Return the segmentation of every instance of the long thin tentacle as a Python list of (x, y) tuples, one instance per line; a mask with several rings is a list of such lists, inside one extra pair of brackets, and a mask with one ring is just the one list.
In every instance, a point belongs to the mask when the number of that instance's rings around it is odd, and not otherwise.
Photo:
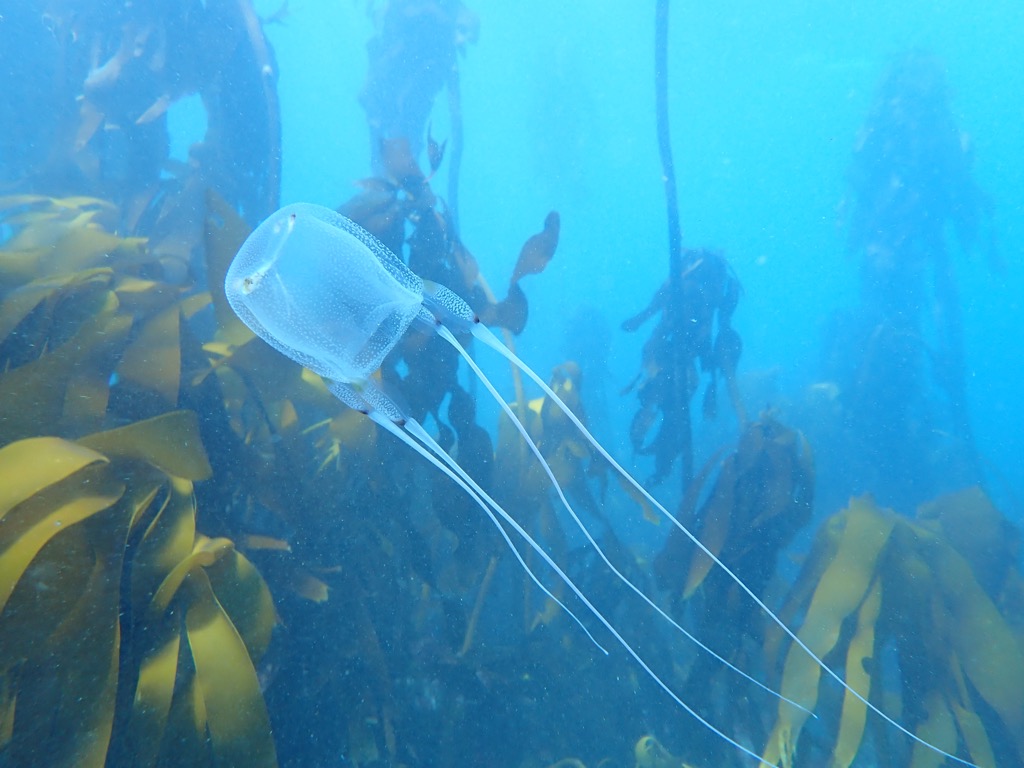
[(543, 468), (564, 507), (583, 534), (605, 564), (619, 580), (651, 607), (666, 621), (705, 652), (745, 679), (774, 696), (811, 715), (810, 710), (766, 685), (727, 660), (679, 624), (614, 565), (571, 505), (548, 463), (522, 423), (497, 391), (489, 379), (452, 333), (441, 325), (437, 330), (438, 334), (455, 347), (509, 418)]
[[(371, 411), (368, 415), (375, 421), (430, 461), (450, 477), (455, 473), (490, 505), (544, 560), (612, 635), (649, 677), (681, 707), (705, 727), (723, 740), (763, 765), (772, 766), (758, 755), (731, 737), (707, 720), (680, 698), (658, 675), (561, 568), (533, 538), (455, 462), (451, 460), (451, 472), (447, 471), (436, 458), (418, 444), (396, 424), (392, 423), (390, 429), (386, 424), (389, 420)], [(413, 429), (419, 428), (417, 438), (425, 438), (435, 446), (440, 455), (448, 455), (414, 420), (408, 420), (404, 426), (415, 425)]]
[[(462, 477), (440, 461), (435, 456), (414, 440), (394, 422), (377, 410), (364, 411), (369, 418), (415, 451), (445, 474), (464, 490), (484, 511), (497, 529), (519, 563), (531, 579), (545, 594), (562, 608), (579, 626), (597, 648), (607, 656), (608, 651), (601, 645), (578, 617), (546, 588), (523, 558), (517, 547), (513, 543), (504, 528), (483, 500)], [(432, 450), (439, 456), (445, 457), (458, 468), (454, 461), (422, 428), (415, 420), (409, 419), (405, 423), (405, 427), (422, 440), (425, 435)], [(523, 531), (525, 540), (534, 550), (539, 550), (539, 545)]]
[(821, 660), (745, 583), (637, 481), (603, 448), (571, 410), (546, 383), (516, 355), (505, 347), (486, 326), (478, 322), (473, 325), (473, 336), (493, 349), (518, 367), (542, 389), (558, 406), (609, 464), (648, 501), (736, 583), (770, 618), (779, 627), (831, 677), (847, 691), (877, 715), (919, 744), (947, 758), (970, 768), (979, 768), (974, 763), (949, 753), (921, 738), (883, 711), (848, 684), (844, 679)]

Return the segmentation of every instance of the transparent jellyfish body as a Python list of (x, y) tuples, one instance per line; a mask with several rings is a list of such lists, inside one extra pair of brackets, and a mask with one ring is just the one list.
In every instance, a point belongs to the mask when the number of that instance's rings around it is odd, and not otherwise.
[(771, 689), (727, 661), (676, 622), (613, 564), (567, 499), (554, 474), (519, 419), (455, 335), (471, 336), (515, 365), (547, 395), (614, 470), (746, 593), (748, 597), (828, 674), (868, 708), (915, 741), (960, 764), (973, 765), (921, 739), (848, 686), (840, 676), (820, 660), (760, 598), (609, 454), (549, 386), (480, 322), (468, 305), (448, 288), (421, 279), (372, 235), (338, 213), (320, 206), (297, 203), (281, 209), (264, 221), (246, 240), (227, 272), (225, 287), (228, 302), (243, 322), (278, 351), (326, 379), (332, 392), (348, 406), (362, 412), (449, 477), (485, 512), (533, 583), (568, 614), (598, 648), (607, 653), (577, 614), (550, 591), (527, 563), (508, 532), (514, 533), (540, 558), (657, 685), (705, 727), (753, 759), (767, 765), (760, 757), (695, 711), (649, 665), (620, 632), (508, 510), (502, 507), (412, 418), (374, 384), (373, 375), (389, 352), (413, 327), (436, 333), (453, 346), (506, 414), (545, 471), (564, 508), (611, 573), (677, 631), (739, 675), (798, 709), (807, 709)]

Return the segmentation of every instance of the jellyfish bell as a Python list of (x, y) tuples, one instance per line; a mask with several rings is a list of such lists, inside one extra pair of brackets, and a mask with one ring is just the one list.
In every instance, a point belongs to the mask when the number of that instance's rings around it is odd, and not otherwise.
[(593, 436), (551, 387), (493, 334), (462, 299), (444, 286), (421, 279), (384, 245), (352, 221), (325, 207), (300, 203), (279, 210), (258, 226), (244, 243), (226, 273), (225, 292), (232, 309), (250, 329), (278, 351), (326, 379), (331, 392), (349, 407), (362, 412), (455, 482), (486, 514), (531, 580), (569, 615), (599, 649), (607, 653), (582, 620), (566, 604), (554, 596), (524, 559), (502, 522), (537, 555), (658, 686), (703, 726), (751, 758), (768, 766), (761, 757), (699, 714), (657, 674), (611, 622), (507, 509), (497, 502), (424, 429), (375, 383), (373, 375), (388, 354), (414, 326), (435, 333), (455, 348), (513, 424), (543, 468), (563, 507), (610, 572), (673, 628), (737, 674), (784, 701), (810, 714), (804, 706), (769, 688), (722, 657), (680, 625), (612, 563), (566, 497), (553, 472), (522, 423), (457, 337), (469, 335), (500, 355), (530, 378), (612, 468), (744, 591), (751, 600), (827, 673), (863, 704), (913, 740), (963, 765), (974, 766), (916, 736), (851, 688), (829, 667), (729, 568), (625, 470)]

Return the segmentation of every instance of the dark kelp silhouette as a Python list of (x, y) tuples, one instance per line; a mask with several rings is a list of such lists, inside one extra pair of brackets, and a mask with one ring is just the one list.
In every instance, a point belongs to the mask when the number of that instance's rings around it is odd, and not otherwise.
[[(656, 5), (655, 42), (655, 82), (657, 133), (667, 211), (669, 251), (668, 278), (645, 309), (622, 324), (624, 331), (635, 331), (648, 319), (659, 314), (659, 322), (644, 347), (641, 372), (625, 391), (630, 391), (641, 381), (638, 392), (641, 406), (631, 425), (630, 438), (635, 452), (655, 455), (655, 468), (648, 484), (658, 484), (667, 477), (677, 457), (681, 459), (683, 486), (687, 486), (693, 477), (692, 422), (689, 403), (700, 382), (696, 362), (712, 376), (702, 405), (705, 417), (712, 418), (717, 411), (717, 372), (724, 374), (738, 419), (742, 422), (745, 417), (735, 384), (735, 368), (742, 350), (741, 338), (729, 324), (740, 295), (740, 285), (723, 255), (716, 251), (683, 249), (668, 113), (668, 46), (669, 0), (659, 0)], [(660, 417), (659, 429), (651, 444), (645, 445), (646, 434)]]
[[(622, 324), (623, 330), (634, 331), (650, 318), (657, 316), (658, 322), (642, 349), (642, 370), (623, 392), (637, 390), (640, 406), (630, 426), (630, 440), (636, 453), (655, 455), (655, 470), (648, 482), (654, 484), (664, 481), (678, 457), (682, 462), (684, 485), (688, 485), (693, 476), (692, 437), (690, 402), (699, 385), (702, 372), (711, 375), (702, 401), (704, 418), (714, 418), (717, 413), (717, 382), (719, 373), (725, 379), (731, 402), (740, 421), (744, 420), (745, 414), (736, 383), (736, 368), (742, 349), (741, 339), (730, 323), (740, 295), (739, 283), (721, 252), (704, 249), (685, 249), (685, 266), (681, 275), (661, 286), (645, 309)], [(657, 422), (658, 427), (655, 437), (647, 443), (647, 435)]]
[[(458, 232), (458, 183), (461, 164), (462, 144), (461, 98), (458, 58), (478, 37), (479, 19), (459, 0), (392, 0), (381, 5), (377, 12), (377, 34), (368, 42), (369, 71), (359, 99), (366, 112), (370, 135), (371, 168), (379, 175), (386, 175), (387, 165), (382, 149), (390, 139), (403, 139), (409, 142), (412, 157), (418, 157), (429, 135), (428, 122), (436, 97), (443, 88), (447, 89), (451, 131), (452, 150), (449, 163), (447, 196), (452, 226)], [(436, 171), (439, 164), (434, 162), (433, 142), (428, 140), (427, 145), (431, 150), (431, 170)]]
[(970, 145), (953, 118), (944, 68), (935, 57), (917, 51), (899, 57), (887, 71), (855, 148), (849, 174), (851, 193), (848, 201), (849, 245), (861, 264), (861, 304), (833, 329), (827, 374), (839, 384), (842, 402), (848, 410), (845, 431), (853, 438), (845, 464), (855, 473), (877, 476), (876, 492), (900, 505), (912, 505), (939, 491), (980, 481), (978, 458), (967, 410), (962, 317), (948, 230), (954, 230), (962, 250), (984, 249), (992, 266), (998, 267), (991, 221), (991, 204), (973, 179)]
[[(758, 594), (767, 594), (777, 581), (776, 566), (778, 558), (810, 518), (814, 499), (815, 471), (811, 449), (803, 435), (784, 426), (768, 413), (746, 426), (734, 451), (723, 459), (714, 455), (696, 476), (684, 498), (681, 514), (713, 554), (719, 557)], [(746, 670), (765, 668), (759, 652), (765, 627), (762, 616), (751, 613), (742, 593), (709, 559), (672, 531), (652, 565), (660, 586), (670, 593), (677, 616), (686, 616), (688, 607), (695, 633), (728, 659)], [(703, 707), (719, 710), (721, 717), (755, 732), (761, 720), (756, 701), (721, 696), (732, 687), (733, 678), (721, 664), (703, 655), (691, 662), (685, 678)], [(695, 760), (715, 756), (709, 764), (729, 761), (731, 751), (699, 729), (687, 730), (685, 752)], [(698, 510), (698, 502), (706, 485), (711, 487)]]
[[(186, 257), (202, 238), (204, 194), (212, 186), (253, 224), (277, 208), (280, 179), (280, 121), (276, 90), (276, 64), (251, 3), (231, 0), (163, 0), (143, 3), (100, 1), (83, 5), (49, 0), (25, 0), (4, 11), (2, 51), (11, 72), (4, 82), (19, 93), (0, 104), (0, 175), (2, 192), (95, 197), (115, 204), (121, 232), (145, 232), (154, 251), (173, 250)], [(199, 100), (206, 124), (205, 136), (190, 147), (187, 159), (171, 158), (168, 113), (183, 99)]]

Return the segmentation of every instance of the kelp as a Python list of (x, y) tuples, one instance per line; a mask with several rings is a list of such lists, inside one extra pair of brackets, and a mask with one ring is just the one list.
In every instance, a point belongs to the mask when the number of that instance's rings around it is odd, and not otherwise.
[[(521, 403), (510, 403), (544, 458), (575, 509), (601, 522), (608, 538), (613, 540), (614, 534), (590, 485), (590, 479), (600, 479), (603, 488), (606, 481), (604, 464), (562, 411), (546, 395)], [(503, 419), (499, 422), (497, 449), (495, 453), (495, 492), (499, 500), (507, 509), (530, 510), (530, 517), (521, 521), (554, 552), (564, 557), (568, 548), (559, 518), (561, 507), (553, 499), (550, 479), (510, 421)], [(582, 422), (588, 421), (581, 399), (582, 389), (581, 371), (576, 363), (570, 361), (556, 366), (548, 384)], [(564, 617), (560, 608), (550, 599), (545, 600), (542, 608), (536, 610), (530, 598), (534, 587), (524, 574), (523, 589), (524, 626), (531, 630)], [(528, 552), (523, 555), (531, 563), (533, 555)]]
[[(777, 564), (780, 555), (810, 519), (814, 498), (815, 472), (813, 455), (805, 436), (781, 423), (767, 412), (745, 428), (734, 450), (723, 459), (720, 452), (710, 458), (695, 478), (683, 500), (680, 518), (705, 546), (757, 594), (766, 595), (770, 587), (778, 587)], [(760, 651), (765, 617), (751, 610), (749, 601), (741, 589), (679, 530), (672, 528), (652, 567), (660, 587), (668, 592), (677, 616), (690, 616), (691, 631), (736, 665), (753, 674), (761, 664)], [(700, 654), (681, 674), (686, 679), (691, 701), (720, 710), (721, 723), (728, 721), (756, 731), (760, 726), (760, 716), (749, 699), (728, 695), (736, 680), (732, 672), (706, 654)], [(705, 729), (687, 729), (689, 754), (724, 757), (721, 741), (709, 738)]]
[[(188, 256), (201, 234), (202, 197), (211, 186), (254, 222), (277, 207), (280, 169), (280, 123), (274, 58), (250, 1), (217, 0), (128, 4), (114, 0), (100, 0), (83, 5), (55, 0), (26, 0), (4, 16), (10, 65), (8, 84), (24, 92), (0, 105), (0, 121), (6, 127), (0, 140), (5, 192), (95, 196), (111, 201), (126, 230), (146, 233), (156, 251)], [(168, 113), (183, 100), (193, 100), (208, 127), (184, 159), (171, 157)]]
[(848, 173), (849, 193), (844, 203), (850, 253), (858, 259), (861, 287), (859, 304), (839, 318), (828, 336), (829, 378), (838, 382), (846, 415), (840, 435), (844, 465), (839, 468), (851, 489), (868, 471), (877, 476), (874, 490), (908, 508), (941, 491), (979, 483), (983, 475), (968, 411), (968, 369), (964, 344), (964, 323), (955, 266), (955, 251), (983, 253), (994, 272), (1002, 268), (995, 241), (992, 203), (975, 178), (970, 138), (959, 126), (943, 61), (929, 53), (913, 50), (895, 56), (881, 79), (851, 155)]
[[(284, 654), (273, 667), (267, 692), (271, 705), (305, 713), (298, 721), (316, 723), (331, 712), (314, 703), (342, 695), (358, 697), (364, 704), (336, 713), (348, 724), (337, 738), (350, 740), (345, 754), (352, 762), (395, 761), (416, 744), (415, 730), (429, 729), (445, 754), (456, 754), (460, 704), (449, 715), (411, 716), (396, 694), (392, 666), (408, 667), (409, 684), (420, 684), (420, 676), (439, 677), (451, 687), (450, 696), (479, 696), (479, 685), (468, 671), (490, 663), (500, 669), (486, 673), (511, 689), (519, 685), (506, 659), (517, 647), (481, 655), (475, 631), (495, 598), (479, 587), (479, 573), (493, 571), (503, 546), (470, 500), (388, 439), (379, 439), (376, 426), (333, 399), (319, 377), (283, 359), (234, 319), (219, 287), (227, 266), (249, 229), (229, 207), (211, 197), (207, 221), (206, 256), (214, 315), (224, 319), (202, 348), (210, 364), (196, 372), (191, 385), (216, 388), (235, 452), (231, 464), (218, 468), (218, 474), (234, 479), (216, 505), (231, 510), (244, 529), (262, 530), (275, 544), (259, 551), (259, 565), (275, 589), (285, 621), (302, 639), (306, 654)], [(456, 380), (457, 363), (445, 345), (414, 333), (387, 358), (379, 374), (383, 385), (408, 396), (410, 409), (420, 418), (433, 418), (441, 439), (485, 486), (490, 486), (496, 452), (490, 436), (477, 422), (475, 400)], [(386, 192), (381, 198), (363, 194), (342, 208), (386, 238), (394, 221), (399, 221), (397, 251), (430, 277), (458, 267), (477, 287), (482, 281), (471, 257), (457, 244), (426, 179), (400, 143), (392, 145), (393, 185), (369, 181), (365, 188)], [(544, 229), (524, 245), (514, 281), (543, 269), (557, 247), (558, 219), (552, 214)], [(421, 648), (406, 659), (387, 650), (408, 647), (411, 637)], [(401, 231), (408, 221), (414, 229), (407, 248)], [(372, 606), (382, 604), (399, 606), (384, 616)], [(286, 726), (277, 733), (288, 744), (293, 739)], [(500, 304), (483, 297), (483, 308)], [(324, 646), (325, 631), (335, 639)]]
[(193, 316), (209, 302), (208, 296), (196, 292), (192, 281), (170, 279), (182, 273), (165, 258), (149, 251), (145, 239), (117, 237), (96, 221), (107, 208), (98, 201), (83, 199), (68, 201), (45, 198), (8, 198), (0, 219), (12, 232), (0, 251), (0, 283), (6, 287), (0, 311), (0, 439), (10, 441), (34, 435), (43, 424), (56, 435), (75, 436), (97, 429), (130, 407), (136, 417), (157, 415), (178, 404), (182, 364), (181, 320)]
[[(740, 296), (740, 284), (722, 253), (706, 249), (686, 249), (680, 275), (674, 275), (657, 290), (648, 306), (622, 324), (623, 331), (634, 332), (656, 315), (658, 322), (643, 347), (641, 371), (624, 390), (623, 395), (636, 389), (640, 405), (630, 425), (630, 442), (637, 455), (654, 455), (655, 469), (647, 483), (658, 484), (668, 476), (676, 459), (681, 458), (684, 488), (693, 478), (691, 400), (700, 383), (700, 371), (711, 376), (702, 401), (704, 418), (714, 418), (717, 413), (717, 384), (719, 374), (725, 379), (732, 404), (741, 425), (746, 417), (735, 381), (735, 375), (742, 348), (741, 339), (730, 323)], [(657, 423), (657, 430), (652, 440), (647, 436)]]
[(693, 768), (691, 766), (672, 754), (653, 736), (647, 735), (639, 739), (634, 748), (635, 768)]
[[(978, 488), (971, 488), (922, 505), (914, 522), (876, 506), (870, 498), (853, 499), (848, 508), (829, 519), (820, 530), (809, 557), (782, 612), (784, 620), (803, 613), (799, 636), (818, 656), (845, 666), (848, 683), (923, 739), (953, 753), (959, 749), (978, 766), (995, 766), (996, 749), (1024, 757), (1024, 698), (1024, 645), (1020, 631), (1003, 606), (1020, 601), (1022, 577), (1016, 565), (1019, 537)], [(803, 739), (807, 714), (781, 702), (776, 722), (763, 751), (764, 760), (781, 765), (820, 764), (825, 758)], [(832, 736), (830, 765), (849, 766), (865, 742), (867, 719), (878, 720), (848, 692), (842, 698), (838, 732)], [(818, 703), (821, 671), (803, 651), (789, 645), (782, 676), (781, 693), (810, 708)], [(874, 750), (906, 755), (906, 739), (883, 723), (874, 730)], [(913, 768), (940, 765), (940, 756), (916, 743), (906, 759)], [(899, 660), (897, 677), (881, 660), (891, 653)], [(778, 632), (768, 638), (769, 653), (779, 646)]]
[[(418, 156), (423, 146), (423, 137), (429, 134), (428, 120), (436, 97), (443, 88), (447, 88), (453, 127), (457, 127), (454, 145), (456, 155), (461, 153), (461, 124), (459, 98), (458, 57), (478, 38), (479, 18), (459, 0), (390, 0), (368, 4), (375, 21), (376, 33), (368, 44), (368, 72), (360, 96), (370, 129), (371, 165), (377, 173), (381, 171), (382, 148), (387, 140), (402, 137), (410, 141), (414, 156)], [(454, 206), (457, 202), (457, 187), (449, 185), (449, 197)], [(430, 164), (435, 172), (440, 162)], [(428, 150), (433, 142), (427, 140)]]
[(246, 558), (226, 539), (211, 540), (196, 532), (193, 484), (211, 474), (193, 414), (179, 411), (74, 441), (53, 437), (26, 438), (0, 447), (0, 521), (0, 675), (3, 679), (4, 748), (17, 764), (39, 763), (45, 747), (47, 765), (102, 766), (122, 752), (140, 766), (179, 764), (185, 754), (194, 765), (277, 765), (267, 715), (253, 664), (265, 652), (276, 617), (267, 586)]
[[(547, 215), (542, 230), (524, 243), (509, 283), (506, 298), (499, 301), (482, 276), (476, 261), (455, 230), (446, 206), (431, 190), (428, 178), (419, 167), (409, 141), (403, 137), (382, 141), (382, 175), (360, 181), (363, 192), (341, 205), (340, 211), (373, 234), (398, 255), (406, 254), (409, 267), (422, 277), (445, 285), (464, 297), (485, 323), (506, 329), (517, 335), (523, 331), (528, 313), (526, 297), (519, 285), (521, 279), (528, 275), (541, 273), (554, 255), (559, 239), (560, 219), (554, 210)], [(413, 228), (406, 241), (405, 229), (407, 224)]]
[(0, 250), (0, 446), (3, 530), (0, 534), (0, 665), (4, 695), (4, 747), (18, 764), (39, 760), (39, 744), (48, 744), (50, 765), (106, 765), (130, 758), (138, 765), (174, 764), (187, 752), (191, 764), (276, 765), (269, 723), (254, 664), (266, 651), (276, 616), (266, 583), (228, 537), (209, 538), (196, 530), (197, 505), (193, 484), (212, 475), (196, 413), (178, 407), (194, 395), (186, 370), (202, 354), (187, 325), (211, 303), (175, 257), (151, 252), (147, 239), (119, 237), (109, 229), (118, 218), (110, 203), (83, 197), (69, 199), (19, 196), (5, 198), (0, 217), (8, 235)]
[[(760, 592), (772, 574), (774, 561), (795, 535), (809, 521), (814, 499), (815, 469), (810, 445), (802, 434), (783, 425), (768, 412), (744, 430), (733, 453), (722, 461), (712, 490), (695, 518), (695, 532), (712, 553), (731, 566), (756, 593)], [(665, 586), (678, 585), (681, 581), (672, 574), (678, 565), (688, 560), (689, 567), (679, 595), (685, 601), (712, 575), (716, 581), (721, 576), (708, 556), (691, 546), (680, 531), (673, 529), (655, 565), (660, 580)], [(688, 512), (701, 488), (696, 484), (684, 500), (684, 511)], [(715, 466), (717, 460), (712, 456), (701, 477)], [(691, 558), (681, 557), (681, 551), (692, 552)], [(736, 587), (721, 582), (731, 593)]]

